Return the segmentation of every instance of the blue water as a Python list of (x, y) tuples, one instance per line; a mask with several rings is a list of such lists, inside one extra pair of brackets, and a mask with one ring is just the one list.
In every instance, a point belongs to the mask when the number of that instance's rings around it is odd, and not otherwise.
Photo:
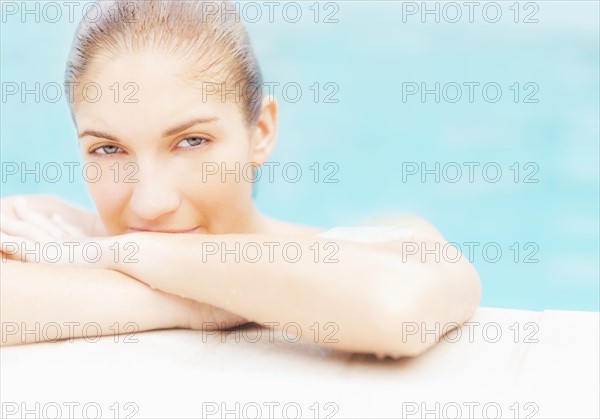
[[(599, 57), (598, 2), (521, 2), (517, 24), (511, 2), (501, 4), (502, 18), (496, 23), (487, 22), (478, 8), (471, 24), (466, 16), (454, 24), (450, 8), (437, 24), (432, 15), (407, 15), (408, 2), (353, 2), (319, 3), (318, 24), (310, 2), (302, 6), (302, 19), (292, 24), (293, 14), (275, 13), (273, 24), (265, 16), (256, 23), (246, 23), (267, 82), (298, 83), (304, 92), (296, 104), (284, 98), (281, 89), (274, 91), (281, 104), (279, 142), (272, 161), (297, 163), (305, 170), (299, 182), (258, 182), (256, 204), (268, 214), (288, 220), (324, 226), (351, 225), (380, 212), (415, 212), (431, 220), (447, 238), (468, 251), (466, 242), (480, 243), (471, 254), (484, 284), (484, 306), (531, 309), (599, 310)], [(56, 103), (3, 97), (0, 134), (2, 162), (78, 162), (75, 134), (64, 98)], [(55, 23), (4, 15), (1, 31), (1, 82), (62, 83), (64, 64), (75, 26), (64, 18)], [(82, 179), (70, 183), (66, 176), (56, 183), (3, 179), (1, 196), (26, 193), (50, 193), (93, 209)], [(421, 100), (419, 95), (402, 97), (408, 82), (431, 89), (438, 83), (446, 89), (437, 104), (432, 94)], [(437, 161), (446, 171), (440, 179), (406, 175), (406, 169), (424, 164), (431, 169)], [(495, 104), (493, 89), (484, 97), (480, 86), (497, 82), (503, 94)], [(502, 168), (502, 176), (494, 183), (483, 178), (482, 167), (488, 163), (487, 179), (495, 176), (494, 167)], [(324, 183), (321, 178), (337, 166), (336, 183)], [(319, 182), (315, 182), (309, 167), (316, 161), (321, 169)], [(479, 83), (471, 104), (465, 82)], [(454, 82), (462, 87), (462, 98), (452, 104)], [(469, 182), (466, 164), (476, 165), (473, 182)], [(451, 184), (457, 164), (463, 169), (462, 178)], [(337, 86), (333, 104), (322, 99)], [(315, 82), (319, 82), (319, 102), (313, 100)], [(338, 23), (323, 23), (327, 16)]]

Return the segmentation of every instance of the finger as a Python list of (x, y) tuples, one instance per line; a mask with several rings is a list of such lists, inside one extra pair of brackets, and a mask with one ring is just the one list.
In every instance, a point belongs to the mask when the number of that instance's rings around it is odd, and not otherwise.
[(83, 231), (77, 227), (65, 221), (63, 217), (58, 214), (54, 214), (51, 216), (51, 220), (62, 229), (66, 233), (66, 237), (73, 238), (77, 238), (86, 237)]
[(35, 257), (36, 243), (16, 236), (13, 236), (2, 231), (0, 231), (0, 249), (3, 254), (3, 261), (4, 259), (4, 255), (10, 259), (26, 262), (29, 261), (26, 256)]
[(37, 227), (52, 238), (63, 238), (64, 232), (54, 223), (47, 217), (30, 208), (26, 201), (21, 198), (15, 201), (14, 209), (18, 217), (23, 221)]
[(48, 239), (48, 234), (40, 230), (39, 228), (28, 223), (12, 217), (8, 217), (3, 215), (0, 219), (0, 230), (14, 237), (18, 237), (34, 241), (44, 241)]
[(6, 197), (8, 198), (4, 198), (0, 199), (0, 213), (4, 215), (15, 217), (16, 217), (16, 215), (14, 211), (14, 200), (17, 198), (11, 197)]

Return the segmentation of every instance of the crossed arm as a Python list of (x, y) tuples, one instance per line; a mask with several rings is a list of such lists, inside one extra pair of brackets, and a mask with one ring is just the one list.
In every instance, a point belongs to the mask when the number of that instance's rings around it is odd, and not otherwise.
[[(136, 263), (125, 263), (109, 258), (104, 262), (108, 268), (139, 279), (157, 289), (219, 307), (261, 324), (285, 324), (293, 322), (299, 325), (301, 331), (308, 332), (314, 324), (336, 324), (336, 343), (320, 342), (338, 349), (396, 357), (419, 354), (434, 343), (439, 335), (407, 334), (406, 324), (416, 325), (419, 331), (441, 329), (451, 323), (460, 324), (469, 318), (479, 302), (478, 277), (468, 261), (423, 263), (420, 257), (403, 258), (392, 247), (382, 248), (340, 240), (288, 236), (222, 235), (216, 236), (188, 235), (182, 236), (152, 233), (138, 233), (117, 238), (118, 246), (130, 241), (140, 245)], [(323, 252), (332, 244), (337, 251), (326, 264)], [(238, 257), (244, 248), (253, 248), (252, 256)], [(270, 259), (266, 254), (267, 242), (275, 249)], [(283, 248), (291, 243), (294, 250), (284, 257)], [(257, 259), (256, 244), (263, 244), (262, 257)]]
[[(81, 268), (44, 267), (33, 264), (20, 264), (47, 277), (46, 292), (34, 290), (43, 284), (33, 279), (20, 284), (19, 270), (13, 265), (2, 280), (2, 321), (32, 321), (30, 312), (16, 303), (5, 306), (5, 300), (40, 301), (45, 309), (37, 311), (45, 322), (54, 316), (104, 321), (108, 326), (112, 322), (136, 322), (142, 330), (176, 327), (203, 328), (206, 323), (228, 327), (239, 320), (278, 325), (294, 322), (305, 332), (315, 324), (335, 323), (337, 329), (335, 343), (319, 342), (337, 349), (396, 357), (419, 354), (435, 343), (437, 335), (419, 333), (406, 335), (404, 325), (411, 324), (427, 330), (442, 329), (448, 324), (459, 324), (469, 319), (480, 300), (479, 280), (474, 269), (464, 257), (454, 262), (443, 261), (423, 263), (419, 257), (408, 258), (400, 255), (398, 242), (379, 247), (338, 240), (292, 236), (238, 235), (175, 235), (155, 233), (135, 233), (121, 236), (96, 239), (103, 251), (101, 260), (92, 265), (80, 260)], [(78, 305), (67, 310), (55, 307), (73, 298), (92, 300), (93, 294), (111, 302), (111, 311), (103, 311), (94, 303)], [(402, 227), (414, 226), (429, 241), (443, 238), (420, 219), (397, 219)], [(136, 243), (136, 253), (128, 261), (122, 252), (120, 257), (115, 259), (115, 249), (124, 249), (128, 243)], [(242, 248), (253, 250), (251, 256), (239, 257)], [(332, 243), (336, 251), (332, 258), (325, 258)], [(262, 258), (256, 259), (256, 243), (263, 250)], [(282, 248), (289, 243), (295, 248), (284, 255)], [(209, 307), (218, 307), (210, 317), (207, 311)], [(63, 290), (70, 290), (72, 296), (65, 296)], [(302, 256), (297, 260), (298, 248)], [(185, 313), (193, 313), (192, 320)]]
[[(126, 334), (151, 330), (179, 328), (192, 329), (205, 322), (217, 323), (224, 329), (248, 321), (242, 317), (218, 308), (189, 299), (152, 289), (146, 284), (122, 273), (107, 269), (91, 269), (69, 265), (28, 263), (12, 260), (6, 254), (0, 253), (0, 346), (13, 345), (84, 337), (92, 339), (98, 336)], [(29, 207), (35, 208), (36, 214), (48, 219), (53, 214), (58, 214), (85, 237), (103, 237), (105, 233), (98, 216), (90, 212), (45, 195), (30, 195), (26, 197)], [(14, 207), (17, 196), (0, 199), (0, 207), (3, 219), (18, 217)]]

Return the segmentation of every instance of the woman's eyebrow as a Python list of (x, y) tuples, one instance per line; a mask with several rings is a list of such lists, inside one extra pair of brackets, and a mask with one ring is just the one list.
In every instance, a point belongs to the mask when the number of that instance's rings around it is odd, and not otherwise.
[[(162, 136), (167, 137), (178, 133), (195, 125), (200, 124), (214, 122), (219, 120), (221, 118), (215, 117), (207, 117), (205, 118), (197, 118), (186, 122), (180, 123), (173, 127), (163, 132)], [(118, 143), (121, 142), (114, 136), (100, 131), (94, 130), (85, 130), (77, 135), (81, 138), (88, 135), (100, 138), (105, 138)]]
[(80, 140), (83, 137), (88, 135), (91, 136), (108, 139), (115, 142), (119, 143), (120, 141), (115, 137), (109, 134), (101, 132), (102, 131), (92, 130), (85, 130), (77, 135)]
[(167, 137), (178, 133), (195, 125), (200, 124), (214, 122), (220, 119), (217, 117), (207, 117), (205, 118), (197, 118), (193, 120), (181, 123), (163, 132), (162, 136)]

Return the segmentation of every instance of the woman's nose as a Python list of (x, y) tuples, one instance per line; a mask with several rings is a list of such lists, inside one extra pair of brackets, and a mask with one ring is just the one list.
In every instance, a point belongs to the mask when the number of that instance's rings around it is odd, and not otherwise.
[(137, 176), (138, 182), (134, 183), (132, 195), (130, 199), (130, 207), (136, 216), (142, 219), (150, 221), (158, 219), (163, 216), (176, 211), (180, 204), (179, 194), (173, 186), (169, 184), (168, 177), (158, 169), (155, 168), (144, 171), (140, 170)]

